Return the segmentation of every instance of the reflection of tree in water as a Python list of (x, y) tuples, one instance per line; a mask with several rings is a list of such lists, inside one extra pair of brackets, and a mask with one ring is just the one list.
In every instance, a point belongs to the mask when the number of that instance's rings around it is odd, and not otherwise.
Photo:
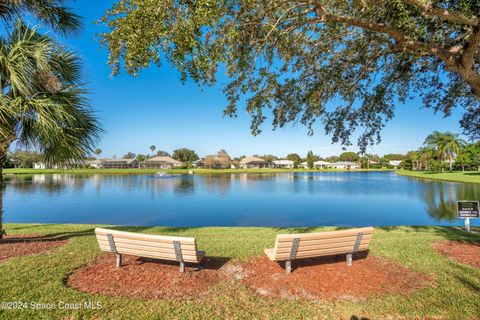
[(190, 194), (194, 192), (194, 181), (193, 176), (183, 176), (180, 178), (174, 178), (175, 180), (173, 185), (175, 194), (176, 193), (183, 194)]
[(424, 195), (424, 199), (427, 205), (426, 210), (429, 215), (438, 221), (446, 220), (447, 221), (453, 221), (457, 219), (456, 204), (458, 200), (480, 200), (480, 186), (473, 184), (463, 184), (435, 182), (425, 183)]
[(203, 175), (201, 176), (203, 185), (208, 192), (217, 192), (220, 194), (225, 194), (230, 189), (233, 178), (230, 174), (212, 174), (210, 175)]

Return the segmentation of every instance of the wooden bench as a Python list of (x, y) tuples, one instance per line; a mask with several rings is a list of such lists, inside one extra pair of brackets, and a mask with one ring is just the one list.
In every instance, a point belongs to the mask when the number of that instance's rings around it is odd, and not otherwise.
[(204, 251), (197, 250), (195, 237), (181, 237), (154, 235), (120, 231), (101, 228), (96, 228), (95, 232), (98, 243), (102, 251), (111, 252), (116, 254), (116, 266), (119, 267), (122, 265), (122, 254), (159, 259), (164, 260), (177, 261), (180, 265), (180, 272), (184, 272), (186, 262), (199, 264), (204, 256)]
[(274, 248), (270, 249), (265, 249), (265, 253), (271, 261), (285, 261), (285, 267), (288, 274), (292, 271), (291, 262), (293, 260), (307, 258), (311, 258), (330, 255), (346, 254), (347, 263), (350, 267), (352, 264), (352, 254), (358, 251), (362, 251), (367, 250), (374, 230), (371, 226), (366, 228), (360, 228), (337, 231), (299, 234), (281, 234), (277, 235)]

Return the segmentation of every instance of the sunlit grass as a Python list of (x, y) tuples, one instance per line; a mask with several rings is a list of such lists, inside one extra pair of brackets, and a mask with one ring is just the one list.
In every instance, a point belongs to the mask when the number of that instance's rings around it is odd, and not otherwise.
[(480, 183), (480, 171), (469, 171), (437, 172), (415, 171), (404, 170), (395, 171), (397, 174), (406, 176), (423, 178), (426, 179), (430, 179), (448, 181), (458, 182), (475, 183)]

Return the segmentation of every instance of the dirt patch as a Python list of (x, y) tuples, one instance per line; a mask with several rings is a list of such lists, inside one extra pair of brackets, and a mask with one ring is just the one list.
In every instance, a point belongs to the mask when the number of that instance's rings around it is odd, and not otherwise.
[(187, 265), (184, 273), (179, 273), (178, 263), (130, 256), (123, 256), (123, 265), (119, 269), (115, 265), (115, 258), (113, 254), (106, 254), (101, 256), (91, 264), (83, 267), (71, 274), (67, 281), (67, 285), (75, 289), (91, 293), (115, 296), (131, 296), (149, 299), (165, 298), (194, 297), (205, 295), (216, 284), (231, 278), (232, 271), (227, 264), (228, 259), (222, 258), (205, 258), (200, 267)]
[(441, 254), (453, 259), (461, 263), (469, 265), (480, 269), (480, 243), (475, 243), (455, 241), (436, 241), (434, 245), (435, 250)]
[(409, 294), (432, 283), (427, 277), (394, 263), (381, 258), (359, 253), (355, 258), (351, 267), (346, 266), (345, 256), (335, 256), (312, 259), (298, 260), (292, 263), (293, 270), (292, 274), (286, 274), (283, 263), (270, 262), (267, 257), (256, 257), (245, 265), (246, 275), (242, 281), (247, 285), (253, 288), (259, 295), (294, 299), (301, 298), (313, 301), (328, 300), (328, 301), (345, 300), (355, 302), (363, 301), (370, 296), (391, 293)]
[(53, 237), (45, 237), (37, 235), (9, 235), (0, 240), (0, 263), (13, 257), (26, 256), (35, 254), (48, 252), (67, 243), (67, 239), (60, 239)]

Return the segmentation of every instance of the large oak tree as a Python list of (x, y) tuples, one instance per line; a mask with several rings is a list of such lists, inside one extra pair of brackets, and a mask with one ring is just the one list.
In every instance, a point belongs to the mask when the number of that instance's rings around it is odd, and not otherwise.
[(281, 127), (291, 122), (299, 122), (307, 126), (312, 134), (317, 120), (321, 121), (333, 141), (349, 145), (353, 130), (362, 128), (358, 144), (364, 150), (367, 145), (380, 141), (380, 132), (385, 123), (394, 116), (395, 105), (416, 97), (421, 98), (423, 106), (448, 115), (456, 108), (464, 109), (461, 124), (466, 134), (475, 139), (480, 137), (480, 17), (480, 2), (476, 0), (267, 0), (119, 0), (102, 20), (110, 28), (102, 37), (110, 52), (109, 62), (116, 74), (123, 67), (129, 74), (136, 75), (144, 68), (167, 61), (181, 72), (183, 80), (189, 77), (201, 85), (213, 85), (220, 67), (224, 67), (229, 80), (224, 90), (229, 101), (225, 115), (235, 116), (239, 105), (245, 103), (246, 109), (252, 118), (251, 129), (253, 134), (258, 134), (267, 114), (265, 110), (270, 109), (273, 115), (273, 128)]

